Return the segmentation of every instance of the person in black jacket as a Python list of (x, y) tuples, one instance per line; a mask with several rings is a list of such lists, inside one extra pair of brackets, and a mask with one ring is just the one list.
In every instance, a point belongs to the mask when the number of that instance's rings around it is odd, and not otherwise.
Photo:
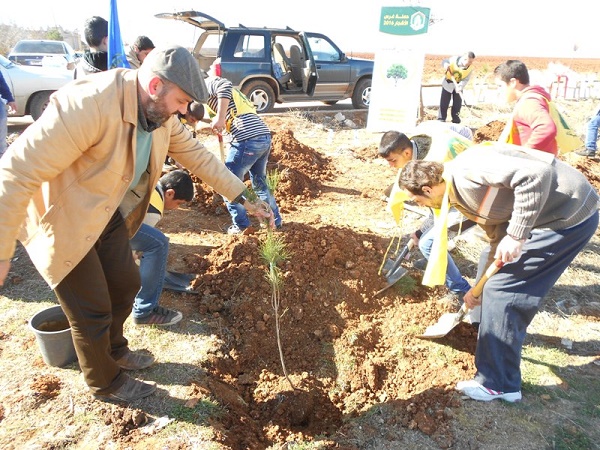
[(108, 21), (99, 16), (94, 16), (86, 20), (84, 27), (84, 32), (85, 40), (90, 49), (84, 53), (75, 70), (74, 78), (78, 78), (90, 74), (108, 70)]

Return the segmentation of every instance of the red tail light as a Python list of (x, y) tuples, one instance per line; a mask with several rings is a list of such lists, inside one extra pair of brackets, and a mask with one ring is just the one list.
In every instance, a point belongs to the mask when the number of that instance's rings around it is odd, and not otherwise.
[(215, 74), (217, 77), (221, 77), (222, 72), (221, 65), (220, 63), (216, 63), (218, 64), (214, 64), (213, 66)]

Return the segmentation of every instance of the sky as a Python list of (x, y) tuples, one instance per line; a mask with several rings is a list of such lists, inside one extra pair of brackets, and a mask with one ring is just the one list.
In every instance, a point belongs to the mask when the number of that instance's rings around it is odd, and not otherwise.
[[(538, 0), (505, 0), (493, 2), (485, 0), (433, 0), (397, 1), (367, 0), (358, 7), (345, 0), (304, 0), (300, 2), (265, 0), (234, 0), (205, 2), (185, 0), (117, 0), (121, 30), (125, 44), (133, 41), (137, 35), (148, 35), (156, 45), (175, 44), (192, 47), (199, 33), (194, 27), (185, 23), (155, 18), (154, 14), (194, 9), (215, 17), (227, 26), (242, 24), (249, 26), (290, 27), (294, 29), (325, 33), (346, 52), (376, 52), (382, 41), (379, 23), (382, 6), (403, 6), (414, 5), (431, 8), (431, 15), (438, 22), (428, 29), (426, 54), (460, 54), (470, 50), (480, 55), (600, 58), (597, 33), (597, 15), (590, 8), (591, 0), (570, 0), (559, 8), (556, 1)], [(22, 4), (17, 1), (3, 2), (0, 22), (31, 28), (62, 26), (66, 30), (82, 30), (85, 19), (96, 14), (108, 19), (110, 0), (76, 3), (72, 0), (28, 0)]]

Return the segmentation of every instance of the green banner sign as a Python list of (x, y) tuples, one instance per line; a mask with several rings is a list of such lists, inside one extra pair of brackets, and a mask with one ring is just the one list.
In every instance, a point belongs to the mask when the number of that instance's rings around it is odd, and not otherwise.
[(384, 33), (399, 35), (417, 35), (427, 33), (428, 29), (430, 13), (430, 8), (416, 7), (382, 7), (380, 23), (380, 31)]

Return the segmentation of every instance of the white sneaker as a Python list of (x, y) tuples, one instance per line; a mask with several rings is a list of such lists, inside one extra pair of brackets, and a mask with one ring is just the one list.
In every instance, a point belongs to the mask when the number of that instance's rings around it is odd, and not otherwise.
[(521, 401), (522, 397), (521, 391), (507, 393), (493, 390), (486, 387), (474, 380), (459, 381), (456, 386), (456, 390), (460, 391), (464, 394), (472, 399), (482, 401), (490, 401), (496, 399), (500, 399), (511, 403)]
[(227, 234), (233, 235), (236, 234), (240, 234), (244, 231), (235, 224), (233, 224), (229, 226), (227, 230)]

